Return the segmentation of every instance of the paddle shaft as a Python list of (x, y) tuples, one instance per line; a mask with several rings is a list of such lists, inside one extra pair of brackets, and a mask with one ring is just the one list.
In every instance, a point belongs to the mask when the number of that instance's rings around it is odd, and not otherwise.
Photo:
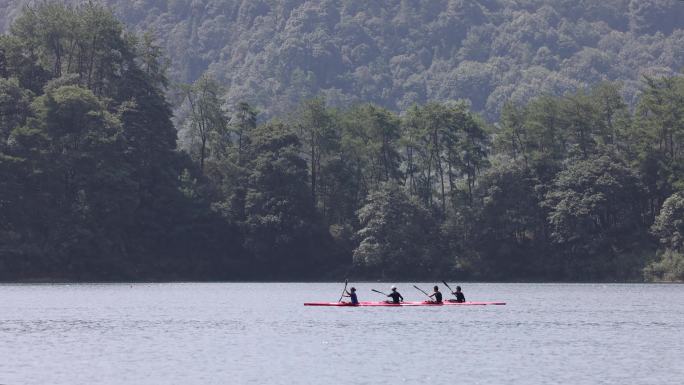
[(371, 289), (371, 291), (381, 294), (382, 294), (386, 296), (387, 296), (389, 295), (385, 293), (374, 289)]
[(455, 295), (453, 290), (451, 288), (446, 282), (447, 281), (442, 281), (443, 283), (449, 290), (452, 294), (453, 295), (456, 297), (456, 295)]
[(415, 285), (413, 285), (413, 287), (420, 291), (424, 294), (429, 298), (431, 298), (429, 294), (421, 289)]
[(345, 279), (345, 283), (344, 288), (341, 295), (339, 300), (337, 301), (340, 302), (341, 302), (343, 297), (344, 297), (344, 293), (345, 294), (348, 283), (348, 279)]

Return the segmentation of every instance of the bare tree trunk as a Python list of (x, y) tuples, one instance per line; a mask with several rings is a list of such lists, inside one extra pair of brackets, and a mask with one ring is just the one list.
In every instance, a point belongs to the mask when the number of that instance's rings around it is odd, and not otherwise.
[(406, 148), (408, 165), (407, 166), (407, 173), (408, 179), (409, 191), (411, 194), (415, 194), (414, 178), (413, 173), (414, 172), (413, 167), (413, 151), (410, 145), (407, 145)]
[(311, 135), (311, 140), (310, 144), (311, 150), (311, 158), (310, 162), (311, 172), (311, 192), (312, 206), (315, 210), (317, 204), (316, 193), (316, 182), (317, 184), (316, 175), (316, 161), (315, 163), (316, 152), (314, 136), (314, 132), (312, 128)]
[(206, 138), (203, 136), (201, 140), (200, 162), (200, 171), (203, 176), (204, 173), (204, 168), (206, 145)]

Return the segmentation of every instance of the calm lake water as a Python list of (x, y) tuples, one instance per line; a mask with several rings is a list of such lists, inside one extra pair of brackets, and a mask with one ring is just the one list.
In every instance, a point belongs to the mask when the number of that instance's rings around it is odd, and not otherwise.
[[(403, 384), (684, 384), (684, 285), (574, 284), (463, 284), (468, 300), (506, 300), (507, 306), (367, 308), (303, 307), (305, 301), (337, 301), (343, 284), (336, 283), (172, 283), (146, 284), (0, 285), (0, 384)], [(361, 301), (381, 299), (369, 289), (387, 290), (387, 283), (356, 283)], [(408, 284), (396, 284), (406, 299), (420, 300), (422, 295)]]

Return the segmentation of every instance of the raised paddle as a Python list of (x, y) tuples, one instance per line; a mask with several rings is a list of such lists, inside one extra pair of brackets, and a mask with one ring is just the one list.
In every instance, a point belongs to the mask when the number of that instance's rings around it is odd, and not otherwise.
[(340, 300), (339, 298), (338, 302), (341, 302), (343, 297), (344, 297), (344, 293), (345, 294), (348, 283), (348, 279), (345, 279), (345, 283), (344, 288), (341, 295)]
[(375, 289), (371, 289), (371, 291), (387, 296), (389, 295), (385, 293), (377, 290)]
[(453, 296), (453, 291), (449, 285), (448, 285), (446, 281), (442, 280), (444, 281), (442, 281), (443, 283), (449, 290), (452, 294)]
[(442, 280), (444, 281), (442, 281), (443, 283), (449, 290), (452, 294), (453, 295), (456, 297), (456, 295), (455, 295), (453, 290), (451, 288), (446, 282), (447, 281)]
[(429, 298), (431, 299), (430, 295), (426, 292), (421, 289), (415, 285), (413, 285), (413, 287), (420, 291), (424, 294)]

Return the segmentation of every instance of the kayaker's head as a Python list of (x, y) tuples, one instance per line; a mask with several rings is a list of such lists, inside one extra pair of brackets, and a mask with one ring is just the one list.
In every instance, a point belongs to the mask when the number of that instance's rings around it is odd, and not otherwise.
[(350, 290), (351, 292), (355, 292), (356, 291), (355, 287), (351, 287)]
[(439, 290), (438, 286), (434, 286), (434, 291), (436, 292), (440, 291)]
[(390, 289), (392, 290), (390, 291), (396, 291), (396, 286), (392, 285)]
[(459, 286), (456, 287), (456, 292), (460, 292), (461, 291), (461, 287)]

